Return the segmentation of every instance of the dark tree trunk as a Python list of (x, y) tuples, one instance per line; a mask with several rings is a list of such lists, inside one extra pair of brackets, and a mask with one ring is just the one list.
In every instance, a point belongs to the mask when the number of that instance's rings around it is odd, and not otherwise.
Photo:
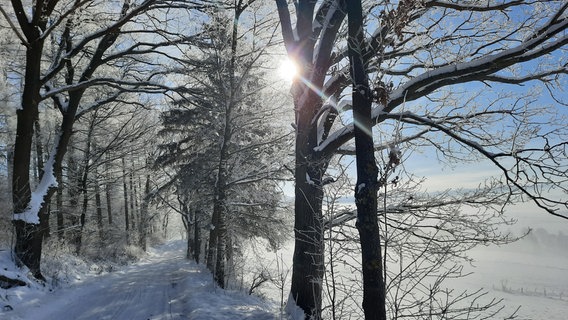
[(218, 224), (216, 228), (218, 230), (217, 237), (216, 250), (215, 271), (214, 278), (217, 283), (221, 288), (225, 288), (226, 264), (226, 248), (227, 240), (226, 211), (224, 207), (224, 198), (223, 201), (222, 206), (220, 209), (221, 212), (219, 216)]
[(17, 259), (18, 265), (22, 266), (24, 265), (28, 267), (32, 273), (34, 277), (41, 280), (45, 280), (40, 270), (40, 265), (42, 249), (42, 244), (43, 236), (39, 224), (35, 224), (27, 223), (21, 220), (15, 220), (14, 223), (16, 234), (15, 251)]
[[(98, 179), (95, 179), (94, 183), (95, 201), (96, 211), (97, 227), (100, 241), (102, 246), (104, 239), (104, 233), (103, 216), (102, 209), (101, 192), (99, 184)], [(95, 176), (98, 177), (98, 173), (96, 169), (95, 170)]]
[(144, 196), (142, 200), (142, 203), (140, 211), (139, 234), (139, 245), (145, 252), (147, 249), (147, 245), (148, 223), (149, 219), (148, 214), (148, 208), (150, 200), (150, 177), (151, 176), (147, 175), (144, 190)]
[(83, 196), (79, 226), (78, 233), (76, 241), (76, 254), (79, 255), (81, 250), (82, 244), (83, 232), (86, 222), (86, 215), (88, 207), (88, 183), (90, 167), (92, 135), (94, 130), (95, 118), (92, 118), (88, 128), (87, 137), (82, 166), (82, 174), (80, 182), (80, 189)]
[(80, 192), (81, 188), (80, 181), (81, 181), (79, 169), (79, 166), (75, 157), (75, 148), (71, 146), (68, 156), (68, 199), (69, 197), (68, 211), (65, 211), (69, 214), (70, 224), (72, 227), (69, 231), (69, 237), (74, 245), (77, 246), (77, 243), (79, 235), (79, 222), (80, 212), (78, 212)]
[[(44, 172), (44, 154), (43, 147), (41, 139), (41, 128), (39, 120), (39, 111), (36, 115), (34, 122), (34, 138), (35, 142), (36, 158), (37, 176), (42, 179)], [(50, 202), (47, 202), (43, 204), (42, 208), (39, 213), (41, 233), (43, 238), (47, 238), (50, 236), (49, 211)]]
[(122, 160), (122, 169), (123, 177), (122, 175), (123, 185), (123, 192), (124, 206), (125, 228), (127, 240), (128, 241), (129, 221), (129, 214), (128, 209), (129, 205), (128, 198), (127, 179), (126, 166), (124, 157), (120, 160)]
[(111, 189), (112, 191), (110, 172), (110, 155), (111, 154), (107, 153), (107, 161), (105, 165), (107, 182), (105, 186), (106, 205), (107, 209), (108, 223), (110, 227), (113, 224), (112, 205), (112, 194)]
[(224, 165), (219, 165), (220, 172), (217, 179), (217, 185), (215, 188), (213, 210), (209, 240), (209, 244), (207, 262), (207, 267), (213, 272), (215, 281), (221, 288), (225, 288), (225, 239), (226, 235), (225, 216), (225, 180)]
[(194, 246), (193, 257), (195, 261), (195, 262), (199, 264), (200, 259), (201, 247), (201, 239), (199, 222), (198, 215), (199, 212), (196, 212), (195, 216), (195, 220), (193, 226), (194, 226), (194, 230), (193, 234), (194, 238)]
[[(45, 240), (51, 236), (50, 219), (51, 201), (50, 202), (46, 203), (42, 206), (42, 208), (39, 213), (40, 221), (40, 226), (42, 230), (42, 236)], [(51, 199), (51, 195), (49, 198)]]
[[(84, 227), (86, 223), (86, 214), (88, 207), (88, 196), (86, 188), (86, 182), (82, 183), (82, 191), (83, 199), (81, 209), (81, 214), (80, 214), (78, 230), (76, 241), (76, 246), (75, 250), (77, 255), (79, 255), (81, 251), (83, 236)], [(84, 173), (83, 181), (87, 180), (87, 175), (85, 174)]]
[[(19, 214), (25, 212), (31, 200), (30, 167), (32, 145), (35, 119), (37, 118), (40, 88), (40, 72), (41, 56), (43, 49), (43, 41), (39, 39), (39, 31), (29, 30), (28, 39), (33, 39), (26, 51), (26, 68), (24, 78), (24, 87), (22, 97), (22, 107), (16, 111), (17, 120), (16, 137), (14, 145), (14, 156), (12, 176), (12, 193), (14, 214)], [(43, 234), (40, 226), (25, 220), (13, 220), (16, 233), (16, 241), (14, 251), (17, 263), (28, 267), (34, 276), (39, 279), (43, 279), (40, 269), (41, 253)]]
[(34, 134), (36, 151), (37, 171), (37, 176), (40, 177), (43, 175), (44, 165), (44, 157), (43, 146), (41, 140), (41, 128), (39, 120), (39, 112), (38, 112), (34, 121)]
[(130, 198), (130, 203), (129, 201), (130, 209), (129, 207), (130, 214), (131, 230), (136, 230), (136, 223), (135, 202), (135, 193), (133, 179), (133, 172), (131, 171), (128, 176), (129, 186)]
[[(319, 158), (318, 154), (313, 151), (316, 140), (316, 133), (304, 119), (298, 121), (296, 144), (295, 193), (295, 222), (294, 226), (295, 240), (295, 248), (293, 258), (293, 266), (290, 292), (298, 307), (302, 308), (307, 315), (314, 319), (321, 319), (322, 283), (325, 270), (324, 261), (324, 251), (322, 209), (323, 190), (321, 184), (323, 174), (327, 165), (327, 161)], [(306, 116), (302, 118), (312, 119)]]
[(183, 225), (186, 232), (186, 257), (188, 260), (191, 259), (193, 247), (192, 229), (191, 211), (187, 204), (187, 198), (182, 196), (178, 194), (177, 198), (180, 205), (180, 213), (182, 220)]
[[(186, 258), (189, 260), (193, 258), (196, 247), (194, 234), (195, 228), (194, 230), (195, 219), (190, 217), (191, 220), (190, 221), (187, 226), (187, 233), (188, 249)], [(193, 216), (195, 215), (194, 213)]]
[(372, 131), (371, 108), (371, 92), (369, 86), (365, 60), (365, 51), (364, 34), (361, 1), (351, 1), (347, 7), (348, 19), (348, 47), (352, 84), (354, 134), (356, 150), (357, 182), (355, 189), (355, 198), (357, 209), (357, 219), (356, 226), (359, 232), (362, 253), (363, 283), (363, 308), (366, 319), (386, 320), (384, 281), (382, 277), (382, 261), (379, 231), (377, 217), (377, 205), (378, 171), (375, 160)]
[(219, 210), (215, 210), (215, 206), (214, 208), (209, 226), (209, 234), (207, 250), (206, 265), (211, 272), (215, 272), (215, 264), (217, 243), (218, 235), (218, 231), (216, 225), (218, 225), (219, 215)]
[[(61, 187), (57, 188), (56, 195), (56, 206), (57, 214), (56, 212), (57, 222), (57, 236), (59, 240), (63, 240), (63, 239), (65, 235), (64, 231), (65, 225), (64, 227), (63, 200), (63, 188), (60, 186)], [(60, 169), (56, 174), (57, 181), (62, 182), (62, 173)]]

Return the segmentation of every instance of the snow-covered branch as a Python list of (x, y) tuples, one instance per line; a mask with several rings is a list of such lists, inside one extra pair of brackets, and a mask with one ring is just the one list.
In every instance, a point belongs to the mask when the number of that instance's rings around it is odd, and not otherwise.
[(175, 91), (178, 87), (171, 87), (152, 82), (143, 82), (120, 80), (112, 78), (93, 78), (88, 80), (60, 87), (44, 93), (42, 95), (42, 99), (47, 99), (62, 93), (71, 92), (96, 86), (104, 86), (116, 89), (118, 89), (123, 92), (135, 92), (158, 93), (162, 93), (166, 91)]
[(50, 153), (49, 158), (44, 165), (44, 170), (39, 183), (32, 192), (30, 201), (25, 211), (13, 215), (13, 221), (20, 220), (26, 223), (39, 225), (40, 221), (39, 214), (50, 189), (57, 187), (58, 183), (55, 177), (55, 161), (60, 139), (59, 135), (54, 142), (53, 147)]
[(459, 11), (474, 11), (483, 12), (499, 10), (504, 10), (509, 9), (516, 6), (527, 5), (527, 1), (523, 0), (504, 1), (503, 3), (493, 4), (488, 3), (484, 7), (483, 5), (465, 4), (456, 3), (452, 2), (435, 0), (425, 1), (424, 6), (429, 7), (439, 7), (451, 9)]

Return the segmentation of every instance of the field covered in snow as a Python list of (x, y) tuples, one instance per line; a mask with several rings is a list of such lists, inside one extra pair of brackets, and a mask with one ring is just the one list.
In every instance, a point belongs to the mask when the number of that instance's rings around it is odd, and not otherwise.
[(473, 265), (466, 269), (474, 273), (460, 281), (456, 286), (470, 288), (482, 287), (489, 291), (489, 295), (499, 298), (503, 298), (503, 304), (507, 312), (511, 312), (520, 307), (517, 313), (519, 319), (529, 319), (566, 320), (568, 313), (568, 245), (568, 233), (563, 233), (559, 231), (551, 233), (543, 229), (536, 229), (525, 238), (508, 246), (480, 248), (472, 252), (472, 256), (476, 261)]

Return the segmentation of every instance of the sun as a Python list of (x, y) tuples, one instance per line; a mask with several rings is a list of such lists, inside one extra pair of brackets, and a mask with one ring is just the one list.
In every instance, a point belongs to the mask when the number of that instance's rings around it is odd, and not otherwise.
[(293, 61), (287, 58), (281, 61), (278, 69), (278, 73), (280, 77), (286, 80), (291, 82), (297, 77), (298, 73), (298, 68), (297, 64)]

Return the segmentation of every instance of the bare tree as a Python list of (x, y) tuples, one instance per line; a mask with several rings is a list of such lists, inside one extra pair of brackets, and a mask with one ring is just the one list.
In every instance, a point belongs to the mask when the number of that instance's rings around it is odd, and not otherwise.
[[(521, 101), (511, 105), (502, 104), (499, 95), (504, 85), (542, 84), (557, 102), (564, 103), (557, 94), (560, 80), (566, 72), (565, 46), (568, 41), (565, 33), (568, 22), (566, 15), (567, 5), (561, 1), (472, 1), (465, 3), (454, 1), (411, 1), (363, 3), (365, 44), (363, 57), (371, 78), (374, 104), (371, 113), (372, 124), (382, 129), (397, 122), (406, 127), (404, 134), (390, 140), (383, 136), (384, 148), (402, 141), (411, 141), (424, 147), (433, 146), (451, 162), (486, 158), (501, 172), (511, 201), (518, 195), (533, 202), (550, 214), (564, 216), (558, 211), (567, 206), (566, 200), (546, 192), (550, 185), (565, 191), (565, 172), (556, 168), (567, 166), (562, 160), (567, 133), (559, 125), (552, 131), (538, 130), (538, 119), (534, 117), (534, 107)], [(342, 99), (345, 90), (351, 83), (343, 25), (347, 11), (338, 0), (299, 0), (292, 11), (284, 0), (276, 0), (288, 56), (300, 65), (300, 76), (292, 88), (296, 113), (295, 222), (295, 247), (291, 297), (308, 315), (318, 319), (321, 302), (321, 257), (323, 250), (321, 209), (322, 189), (330, 156), (353, 151), (349, 143), (357, 126), (339, 121), (351, 106), (350, 100)], [(475, 98), (457, 89), (459, 84), (482, 84), (485, 96)], [(480, 126), (490, 120), (497, 124), (512, 124), (509, 131)], [(453, 108), (460, 100), (472, 99), (469, 108)], [(549, 63), (548, 57), (553, 57), (561, 62)], [(528, 63), (537, 67), (523, 68)], [(526, 133), (527, 139), (517, 139)], [(490, 100), (482, 105), (484, 98)]]
[[(489, 183), (485, 186), (475, 190), (448, 190), (430, 194), (421, 190), (423, 180), (412, 176), (398, 167), (399, 182), (385, 184), (378, 195), (379, 223), (381, 232), (386, 300), (386, 308), (390, 318), (397, 319), (412, 317), (446, 317), (450, 319), (468, 318), (473, 319), (493, 316), (502, 310), (502, 300), (493, 298), (480, 288), (461, 291), (452, 289), (451, 279), (466, 277), (463, 266), (472, 262), (467, 253), (470, 249), (491, 244), (506, 244), (518, 239), (501, 229), (515, 222), (502, 217), (502, 206), (506, 198), (505, 193)], [(362, 307), (357, 307), (363, 297), (361, 278), (361, 264), (357, 256), (361, 250), (355, 224), (357, 213), (352, 204), (339, 200), (346, 197), (344, 178), (339, 177), (340, 186), (327, 186), (325, 204), (326, 212), (327, 264), (326, 279), (335, 285), (325, 287), (325, 292), (335, 299), (328, 299), (324, 305), (324, 315), (334, 314), (334, 318), (344, 318), (346, 314), (363, 316)]]

